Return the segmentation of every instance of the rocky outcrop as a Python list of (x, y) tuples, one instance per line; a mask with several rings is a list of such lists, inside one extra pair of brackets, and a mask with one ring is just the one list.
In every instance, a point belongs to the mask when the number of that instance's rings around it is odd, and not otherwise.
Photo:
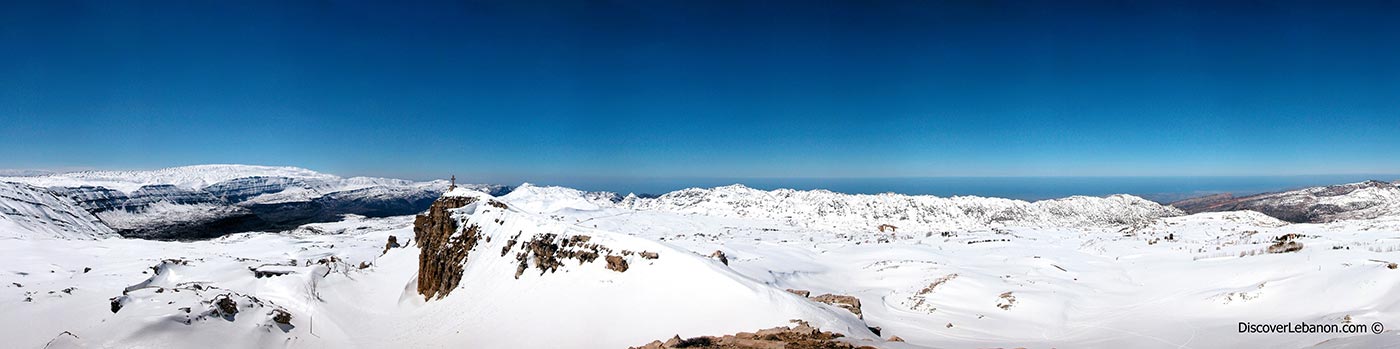
[(863, 318), (860, 299), (853, 296), (828, 294), (825, 294), (814, 297), (810, 297), (811, 300), (839, 307), (848, 310), (859, 318)]
[(664, 342), (657, 340), (642, 346), (629, 348), (634, 349), (704, 348), (713, 349), (858, 349), (874, 348), (869, 346), (858, 346), (837, 339), (844, 338), (843, 334), (817, 330), (805, 321), (791, 320), (796, 326), (778, 327), (751, 332), (741, 332), (733, 335), (715, 336), (703, 336), (684, 339), (676, 336)]
[(730, 264), (726, 254), (722, 250), (717, 250), (708, 256), (712, 258), (716, 259), (726, 266)]
[[(516, 253), (517, 267), (515, 278), (519, 279), (530, 266), (532, 261), (535, 268), (540, 269), (540, 275), (556, 272), (560, 267), (564, 266), (563, 261), (570, 259), (576, 259), (580, 265), (595, 261), (601, 254), (610, 253), (611, 249), (595, 243), (589, 243), (592, 237), (584, 235), (576, 235), (565, 237), (550, 233), (537, 235), (529, 241), (520, 245), (521, 252)], [(503, 255), (509, 252), (517, 237), (512, 237), (503, 251)], [(607, 260), (611, 270), (613, 263), (612, 256), (608, 256)], [(624, 260), (620, 271), (625, 271), (626, 265)]]
[(462, 265), (471, 250), (480, 238), (479, 227), (472, 225), (459, 233), (458, 221), (451, 215), (451, 210), (471, 204), (478, 199), (471, 197), (448, 196), (439, 199), (431, 205), (427, 212), (416, 217), (414, 225), (415, 241), (420, 250), (418, 281), (417, 287), (418, 293), (428, 300), (445, 297), (459, 284), (462, 276)]
[(607, 256), (606, 255), (607, 267), (609, 270), (613, 270), (619, 272), (625, 272), (628, 268), (628, 264), (626, 260), (620, 256), (611, 255)]
[(274, 322), (280, 324), (287, 325), (291, 324), (292, 317), (291, 313), (283, 309), (274, 309), (271, 315)]

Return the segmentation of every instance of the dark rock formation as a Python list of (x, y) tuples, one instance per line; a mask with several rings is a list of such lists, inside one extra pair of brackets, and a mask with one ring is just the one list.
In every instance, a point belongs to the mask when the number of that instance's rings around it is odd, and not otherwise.
[(225, 295), (217, 299), (215, 304), (222, 315), (229, 316), (235, 315), (239, 312), (237, 302), (233, 300), (231, 296)]
[(289, 325), (291, 321), (292, 317), (291, 313), (285, 310), (281, 309), (274, 309), (271, 315), (274, 322), (285, 325)]
[(715, 250), (709, 257), (714, 258), (718, 260), (725, 265), (729, 265), (728, 259), (724, 252), (719, 250)]
[(418, 293), (424, 296), (426, 300), (445, 297), (458, 285), (462, 276), (462, 264), (480, 237), (478, 233), (479, 227), (472, 224), (458, 235), (458, 223), (451, 214), (451, 210), (471, 204), (478, 199), (470, 197), (443, 197), (432, 204), (427, 213), (416, 216), (414, 225), (415, 241), (420, 250), (418, 281)]

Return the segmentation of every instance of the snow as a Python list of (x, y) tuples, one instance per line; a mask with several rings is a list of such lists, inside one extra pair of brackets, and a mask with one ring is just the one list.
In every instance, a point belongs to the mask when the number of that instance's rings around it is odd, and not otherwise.
[(53, 194), (42, 188), (16, 183), (0, 182), (0, 239), (22, 238), (24, 239), (37, 238), (92, 239), (114, 235), (113, 231), (105, 225), (100, 220), (78, 206), (70, 200)]
[[(109, 238), (94, 240), (45, 238), (0, 240), (0, 325), (0, 337), (16, 348), (42, 347), (47, 343), (94, 347), (424, 347), (613, 348), (642, 345), (657, 339), (749, 332), (803, 319), (822, 329), (846, 334), (851, 343), (881, 347), (1086, 347), (1205, 348), (1228, 347), (1399, 347), (1400, 273), (1385, 264), (1400, 261), (1400, 215), (1293, 225), (1252, 211), (1187, 214), (1131, 196), (1079, 197), (1031, 202), (993, 198), (839, 194), (826, 191), (759, 190), (738, 186), (677, 191), (654, 199), (623, 198), (565, 188), (524, 185), (502, 198), (464, 187), (443, 195), (476, 197), (481, 201), (453, 211), (459, 222), (477, 225), (484, 237), (465, 263), (462, 282), (448, 297), (426, 301), (416, 293), (418, 254), (409, 217), (376, 218), (350, 217), (340, 222), (311, 224), (286, 232), (236, 234), (208, 241), (170, 242)], [(657, 260), (628, 256), (629, 270), (618, 273), (596, 262), (566, 261), (556, 273), (542, 273), (532, 266), (517, 278), (515, 252), (499, 253), (517, 233), (519, 243), (539, 235), (583, 236), (610, 249), (657, 252)], [(1366, 324), (1366, 333), (1240, 334), (1237, 323)], [(857, 296), (865, 318), (782, 291), (787, 288)], [(1299, 234), (1303, 250), (1276, 254), (1263, 251), (1284, 234)], [(226, 293), (245, 307), (234, 317), (218, 317), (211, 302)], [(290, 325), (277, 325), (270, 316), (278, 308), (294, 314)], [(1373, 321), (1391, 325), (1382, 335), (1368, 332)], [(718, 250), (728, 255), (728, 266), (705, 256)], [(390, 234), (406, 247), (384, 250)], [(897, 232), (879, 232), (876, 224), (897, 224)], [(108, 310), (113, 297), (124, 303), (117, 313)], [(280, 275), (260, 279), (252, 270)], [(882, 327), (878, 338), (864, 327)], [(502, 201), (508, 209), (482, 203)], [(905, 343), (883, 341), (898, 335)]]
[(25, 176), (3, 177), (0, 181), (20, 182), (43, 187), (63, 187), (100, 186), (128, 193), (134, 192), (142, 186), (157, 184), (168, 184), (187, 189), (199, 189), (210, 185), (229, 180), (256, 176), (327, 180), (338, 180), (338, 177), (301, 168), (246, 165), (196, 165), (145, 171), (85, 171), (35, 176)]

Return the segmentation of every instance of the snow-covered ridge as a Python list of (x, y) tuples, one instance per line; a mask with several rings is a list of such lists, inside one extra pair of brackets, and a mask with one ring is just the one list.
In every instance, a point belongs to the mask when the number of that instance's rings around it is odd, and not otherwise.
[[(300, 168), (240, 165), (200, 165), (145, 171), (87, 171), (30, 176), (2, 177), (0, 181), (11, 181), (45, 188), (102, 219), (108, 226), (127, 236), (162, 238), (203, 238), (244, 231), (289, 229), (304, 223), (336, 220), (340, 214), (356, 214), (374, 217), (413, 214), (425, 208), (450, 185), (448, 181), (440, 180), (422, 182), (387, 178), (359, 177), (344, 178)], [(463, 184), (461, 186), (497, 192), (504, 187)]]
[(1355, 219), (1367, 219), (1400, 214), (1400, 186), (1395, 182), (1369, 181), (1336, 185), (1311, 187), (1295, 190), (1238, 197), (1227, 194), (1216, 195), (1179, 201), (1171, 204), (1192, 213), (1244, 210), (1255, 210), (1283, 220), (1294, 222), (1326, 222)]
[(339, 177), (302, 168), (246, 165), (213, 164), (176, 167), (144, 171), (85, 171), (51, 174), (36, 176), (17, 176), (0, 178), (4, 181), (20, 182), (43, 187), (65, 187), (98, 186), (129, 193), (148, 185), (166, 184), (187, 189), (198, 189), (214, 184), (234, 179), (250, 177), (279, 177), (304, 179), (339, 180)]
[(617, 203), (619, 207), (641, 210), (653, 210), (741, 218), (762, 218), (782, 221), (800, 227), (845, 229), (849, 228), (872, 229), (881, 224), (895, 225), (900, 229), (944, 229), (995, 226), (1100, 226), (1144, 223), (1158, 218), (1183, 215), (1180, 210), (1131, 195), (1113, 195), (1105, 197), (1076, 196), (1058, 199), (1030, 202), (1010, 199), (969, 196), (941, 197), (925, 195), (881, 194), (845, 194), (822, 190), (804, 190), (782, 189), (767, 191), (736, 184), (708, 189), (694, 188), (676, 191), (653, 198), (641, 198), (631, 194)]
[(115, 236), (112, 230), (91, 214), (66, 198), (54, 194), (45, 189), (18, 183), (0, 182), (0, 238), (40, 238), (88, 239)]
[[(531, 314), (483, 318), (436, 339), (473, 347), (536, 347), (621, 348), (675, 335), (690, 336), (742, 332), (789, 324), (791, 319), (802, 319), (822, 328), (846, 334), (852, 341), (879, 341), (853, 313), (805, 299), (758, 280), (741, 275), (722, 262), (688, 250), (628, 234), (584, 227), (519, 208), (533, 202), (516, 201), (509, 195), (498, 198), (482, 192), (459, 188), (444, 195), (447, 201), (464, 197), (465, 206), (445, 209), (451, 217), (433, 217), (433, 213), (418, 216), (415, 240), (423, 250), (419, 265), (461, 264), (461, 269), (447, 295), (437, 293), (423, 306), (445, 314)], [(514, 199), (562, 198), (576, 204), (577, 198), (547, 194), (583, 194), (572, 189), (523, 186), (527, 190)], [(455, 222), (456, 229), (443, 244), (435, 244), (433, 219)], [(525, 336), (491, 335), (511, 332), (521, 328), (550, 329)], [(428, 277), (428, 289), (437, 291), (436, 277)], [(419, 269), (419, 283), (425, 283), (423, 276), (431, 271)], [(537, 316), (546, 314), (570, 314), (565, 316)], [(463, 247), (466, 252), (448, 252)]]

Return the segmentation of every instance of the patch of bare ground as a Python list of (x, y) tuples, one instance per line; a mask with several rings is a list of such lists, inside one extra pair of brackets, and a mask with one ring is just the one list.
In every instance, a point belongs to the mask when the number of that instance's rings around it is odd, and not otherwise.
[(791, 320), (796, 326), (778, 327), (751, 332), (741, 332), (736, 334), (719, 336), (703, 336), (684, 339), (677, 336), (665, 341), (657, 340), (642, 346), (634, 347), (628, 349), (659, 349), (682, 348), (723, 349), (858, 349), (875, 348), (868, 346), (857, 346), (848, 342), (838, 340), (843, 334), (819, 330), (810, 326), (807, 322), (799, 320)]

